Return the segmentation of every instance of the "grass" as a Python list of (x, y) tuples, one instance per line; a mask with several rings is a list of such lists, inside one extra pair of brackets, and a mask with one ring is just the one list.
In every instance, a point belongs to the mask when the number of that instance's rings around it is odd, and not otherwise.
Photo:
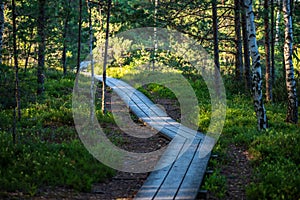
[[(114, 170), (105, 166), (93, 158), (80, 142), (75, 130), (72, 116), (71, 97), (74, 75), (70, 74), (64, 77), (58, 71), (47, 71), (45, 85), (46, 91), (43, 98), (39, 99), (35, 95), (35, 84), (30, 84), (35, 80), (34, 70), (27, 75), (21, 74), (27, 81), (21, 81), (23, 119), (18, 124), (18, 144), (12, 144), (11, 131), (13, 96), (10, 92), (14, 90), (9, 78), (13, 77), (11, 69), (3, 67), (0, 74), (2, 87), (0, 92), (8, 97), (6, 100), (1, 99), (0, 126), (0, 190), (11, 191), (20, 190), (34, 195), (39, 187), (46, 185), (55, 186), (68, 186), (80, 191), (89, 191), (92, 183), (104, 180), (114, 174)], [(299, 125), (285, 123), (286, 105), (281, 93), (285, 92), (284, 85), (276, 82), (275, 99), (275, 104), (265, 104), (270, 127), (264, 131), (257, 131), (256, 119), (251, 96), (242, 91), (230, 77), (224, 77), (227, 99), (226, 119), (222, 134), (214, 151), (221, 155), (225, 153), (228, 144), (234, 144), (246, 147), (250, 154), (252, 167), (254, 168), (253, 181), (246, 189), (248, 199), (300, 199), (300, 132)], [(211, 119), (210, 97), (204, 81), (200, 77), (189, 80), (199, 101), (200, 115), (199, 126), (203, 132), (207, 131)], [(138, 88), (151, 98), (177, 98), (170, 90), (158, 84), (152, 84)], [(224, 197), (226, 181), (218, 169), (205, 184), (206, 188), (216, 191), (219, 198)], [(96, 112), (99, 120), (104, 123), (114, 123), (110, 114), (104, 116)], [(112, 140), (116, 143), (123, 142), (114, 134)], [(113, 75), (120, 72), (116, 69), (109, 72)], [(217, 167), (223, 164), (214, 161), (213, 166)], [(129, 68), (124, 67), (126, 74)]]
[[(31, 84), (31, 82), (21, 81), (21, 90), (22, 94), (21, 103), (22, 119), (17, 125), (17, 143), (13, 145), (11, 136), (12, 126), (12, 115), (11, 102), (1, 101), (0, 124), (0, 187), (2, 192), (9, 191), (7, 192), (20, 191), (31, 196), (35, 195), (39, 188), (43, 186), (58, 186), (69, 187), (79, 191), (90, 192), (93, 183), (100, 182), (114, 175), (115, 171), (96, 160), (86, 149), (79, 139), (74, 126), (72, 111), (72, 91), (74, 83), (75, 74), (69, 74), (64, 76), (59, 72), (51, 70), (46, 72), (45, 91), (43, 98), (37, 98), (35, 94), (35, 84)], [(4, 94), (10, 95), (13, 86), (7, 84), (9, 79), (13, 79), (12, 71), (7, 67), (5, 73), (8, 81), (0, 84), (6, 84), (7, 88), (2, 88)], [(35, 74), (33, 69), (25, 75), (21, 71), (20, 76), (25, 77), (30, 80), (35, 80)], [(110, 115), (104, 116), (97, 114), (100, 120), (105, 123), (111, 123), (112, 119)]]
[[(252, 99), (250, 95), (230, 90), (235, 89), (234, 80), (225, 80), (227, 92), (227, 104), (226, 119), (221, 138), (215, 148), (214, 151), (222, 155), (226, 150), (228, 144), (233, 144), (246, 147), (250, 154), (252, 167), (254, 168), (253, 180), (251, 184), (246, 187), (247, 198), (252, 199), (300, 199), (300, 190), (299, 186), (300, 182), (300, 132), (299, 125), (289, 124), (285, 122), (286, 110), (286, 106), (284, 102), (278, 101), (272, 104), (266, 104), (266, 107), (270, 128), (264, 131), (258, 131), (256, 117), (253, 107)], [(191, 83), (199, 100), (200, 116), (199, 127), (205, 132), (209, 125), (211, 116), (209, 95), (204, 82), (200, 79)], [(206, 180), (204, 187), (216, 193), (216, 196), (222, 199), (226, 191), (224, 178), (218, 170)], [(146, 87), (140, 89), (148, 96), (174, 99), (174, 95), (161, 85), (155, 84), (151, 84)], [(221, 166), (222, 162), (213, 164), (217, 168)]]

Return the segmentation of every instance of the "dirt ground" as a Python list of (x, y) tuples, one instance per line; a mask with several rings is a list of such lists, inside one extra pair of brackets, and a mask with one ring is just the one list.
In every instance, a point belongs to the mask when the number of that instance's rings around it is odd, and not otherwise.
[[(147, 177), (148, 173), (129, 173), (118, 171), (115, 176), (102, 183), (95, 183), (90, 193), (80, 193), (63, 187), (51, 188), (41, 188), (35, 196), (30, 198), (31, 199), (37, 200), (40, 199), (63, 199), (67, 200), (76, 199), (81, 199), (118, 200), (128, 200), (133, 199), (135, 195)], [(122, 110), (125, 114), (120, 116), (121, 122), (118, 124), (123, 124), (121, 128), (114, 124), (109, 125), (109, 129), (116, 131), (121, 138), (120, 148), (133, 152), (149, 152), (157, 150), (167, 145), (169, 141), (160, 135), (154, 130), (135, 119), (123, 122), (122, 116), (126, 118), (129, 112), (122, 104), (121, 100), (113, 95), (114, 104), (109, 105), (111, 110)], [(251, 179), (251, 169), (247, 152), (244, 148), (233, 145), (228, 146), (227, 158), (226, 156), (227, 161), (221, 168), (221, 174), (226, 177), (226, 186), (227, 190), (225, 199), (245, 199), (245, 185), (247, 185)], [(162, 105), (167, 112), (173, 119), (180, 119), (180, 108), (174, 100), (161, 99), (156, 101), (156, 103)], [(6, 195), (7, 199), (25, 199), (29, 198), (25, 195), (21, 193), (11, 193)], [(148, 134), (153, 136), (149, 138), (136, 138), (126, 133), (132, 133), (137, 134)], [(206, 199), (213, 200), (217, 199), (213, 193), (209, 192)]]

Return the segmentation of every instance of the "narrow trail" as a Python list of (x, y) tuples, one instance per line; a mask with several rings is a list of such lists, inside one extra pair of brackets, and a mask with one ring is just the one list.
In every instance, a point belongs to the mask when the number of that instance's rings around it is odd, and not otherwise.
[[(200, 187), (205, 175), (207, 166), (211, 153), (208, 146), (213, 144), (214, 140), (205, 136), (204, 134), (189, 128), (181, 124), (168, 116), (166, 112), (152, 102), (143, 94), (128, 84), (118, 79), (107, 77), (106, 84), (124, 101), (127, 106), (138, 118), (151, 127), (157, 130), (163, 135), (171, 140), (162, 155), (159, 155), (159, 161), (152, 167), (146, 169), (153, 172), (148, 177), (142, 187), (138, 192), (135, 198), (140, 199), (196, 199)], [(154, 162), (136, 159), (136, 164), (137, 162), (136, 170), (140, 170), (141, 166), (142, 168)], [(94, 77), (100, 81), (102, 81), (102, 76), (96, 76)], [(138, 133), (137, 137), (142, 137), (144, 136)], [(147, 135), (146, 137), (152, 136)]]

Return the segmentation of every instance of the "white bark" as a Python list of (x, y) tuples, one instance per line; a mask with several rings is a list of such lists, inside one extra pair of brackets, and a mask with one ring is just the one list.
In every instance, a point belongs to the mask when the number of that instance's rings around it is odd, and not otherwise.
[(285, 32), (284, 53), (284, 58), (286, 74), (286, 83), (288, 95), (288, 107), (286, 120), (287, 122), (296, 123), (298, 122), (298, 103), (296, 89), (296, 83), (294, 75), (294, 68), (292, 60), (293, 50), (293, 44), (292, 23), (292, 19), (290, 7), (290, 0), (283, 0), (283, 10), (284, 16)]
[(252, 61), (252, 86), (254, 102), (254, 106), (258, 122), (258, 128), (261, 129), (266, 129), (267, 127), (267, 119), (266, 112), (263, 101), (262, 92), (262, 76), (260, 58), (256, 37), (256, 30), (254, 20), (254, 16), (253, 9), (252, 0), (245, 0), (244, 5), (246, 12), (247, 23), (248, 29), (248, 37), (250, 53)]

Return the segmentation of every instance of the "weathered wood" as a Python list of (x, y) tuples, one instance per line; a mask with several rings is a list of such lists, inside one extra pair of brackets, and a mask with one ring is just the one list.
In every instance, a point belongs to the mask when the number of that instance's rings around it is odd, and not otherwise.
[[(121, 80), (107, 77), (107, 85), (113, 89), (121, 98), (133, 113), (142, 121), (158, 131), (164, 136), (170, 139), (171, 141), (156, 166), (156, 170), (151, 173), (137, 194), (135, 198), (139, 200), (152, 199), (182, 199), (187, 200), (196, 198), (201, 184), (206, 171), (207, 164), (210, 157), (210, 152), (206, 154), (205, 145), (205, 135), (183, 125), (171, 118), (160, 108), (151, 101), (143, 94)], [(97, 76), (95, 77), (101, 81), (103, 77)]]
[(181, 186), (182, 182), (182, 180), (184, 180), (186, 174), (190, 166), (192, 160), (190, 159), (194, 157), (194, 156), (197, 149), (199, 145), (200, 141), (197, 137), (187, 150), (180, 158), (176, 160), (170, 171), (168, 175), (161, 186), (156, 196), (154, 197), (157, 199), (173, 199), (176, 195), (178, 190)]

